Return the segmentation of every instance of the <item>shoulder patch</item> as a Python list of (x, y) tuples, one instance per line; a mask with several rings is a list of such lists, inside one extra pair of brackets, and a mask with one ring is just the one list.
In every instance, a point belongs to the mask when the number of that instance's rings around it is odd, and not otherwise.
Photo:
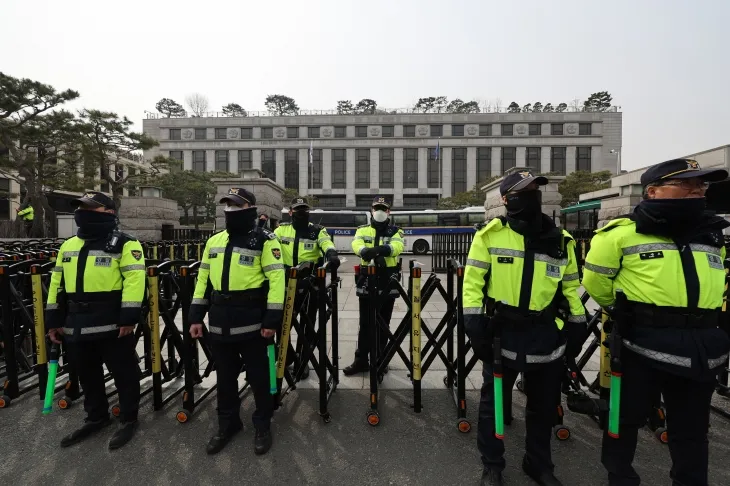
[(280, 226), (287, 226), (291, 225), (291, 222), (283, 222), (278, 225)]
[(388, 237), (392, 236), (396, 234), (400, 231), (400, 228), (396, 226), (389, 226), (387, 231), (386, 233)]

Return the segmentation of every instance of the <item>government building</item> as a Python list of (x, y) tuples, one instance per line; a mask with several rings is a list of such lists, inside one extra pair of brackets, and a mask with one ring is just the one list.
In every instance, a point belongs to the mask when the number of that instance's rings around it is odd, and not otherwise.
[(160, 154), (180, 160), (184, 170), (237, 172), (254, 167), (284, 188), (297, 190), (300, 195), (316, 195), (321, 208), (368, 208), (375, 194), (390, 197), (395, 209), (437, 208), (438, 199), (470, 190), (476, 185), (513, 167), (529, 167), (538, 173), (568, 174), (577, 170), (617, 172), (622, 142), (622, 112), (600, 112), (438, 114), (317, 115), (277, 116), (161, 118), (153, 115), (143, 121), (143, 131), (160, 142), (159, 146), (144, 153), (146, 161)]

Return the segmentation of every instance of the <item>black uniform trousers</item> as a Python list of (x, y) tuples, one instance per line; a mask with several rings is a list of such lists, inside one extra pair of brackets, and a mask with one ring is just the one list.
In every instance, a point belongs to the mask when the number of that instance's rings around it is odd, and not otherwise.
[(715, 388), (714, 382), (701, 382), (677, 376), (650, 366), (647, 360), (624, 348), (622, 363), (621, 403), (618, 439), (611, 438), (604, 432), (602, 452), (602, 462), (607, 469), (610, 486), (632, 486), (640, 484), (640, 478), (632, 466), (637, 443), (638, 430), (643, 427), (658, 394), (662, 393), (664, 400), (670, 453), (673, 464), (670, 474), (674, 486), (706, 486), (708, 482), (708, 434), (711, 398)]
[[(355, 354), (356, 358), (364, 359), (368, 357), (370, 352), (370, 347), (371, 327), (368, 321), (368, 316), (370, 308), (370, 298), (367, 294), (359, 297), (359, 316), (360, 321), (359, 326), (357, 350)], [(396, 299), (388, 294), (381, 294), (377, 299), (377, 310), (378, 326), (383, 326), (383, 322), (389, 330), (395, 300)], [(388, 341), (388, 336), (385, 330), (381, 328), (379, 331), (379, 355), (382, 355)]]
[(133, 333), (121, 338), (111, 337), (95, 340), (71, 342), (68, 345), (73, 365), (77, 371), (79, 380), (84, 392), (84, 407), (89, 421), (97, 421), (107, 419), (109, 415), (109, 404), (107, 399), (103, 365), (106, 365), (114, 380), (119, 397), (120, 416), (121, 422), (131, 422), (137, 420), (140, 397), (140, 382), (141, 374), (135, 348), (137, 343)]
[(269, 360), (266, 347), (272, 342), (264, 338), (256, 330), (256, 335), (241, 341), (229, 341), (213, 340), (211, 346), (217, 374), (217, 395), (219, 430), (223, 431), (233, 427), (241, 426), (240, 411), (241, 400), (239, 394), (238, 378), (244, 364), (246, 371), (246, 378), (253, 392), (256, 407), (252, 419), (254, 426), (257, 430), (268, 430), (274, 410), (274, 397), (270, 392)]
[[(556, 407), (560, 400), (563, 365), (563, 360), (559, 359), (553, 362), (534, 366), (523, 373), (524, 390), (527, 398), (526, 411), (526, 424), (525, 459), (533, 470), (542, 472), (555, 470), (551, 458), (551, 436), (556, 414)], [(494, 382), (491, 363), (484, 364), (479, 413), (477, 443), (484, 467), (501, 472), (505, 467), (504, 450), (504, 441), (495, 437), (495, 407)], [(510, 395), (519, 372), (508, 366), (508, 362), (503, 362), (503, 392), (505, 396)], [(505, 405), (505, 421), (508, 417), (510, 412)], [(511, 399), (505, 399), (506, 404), (511, 404)]]

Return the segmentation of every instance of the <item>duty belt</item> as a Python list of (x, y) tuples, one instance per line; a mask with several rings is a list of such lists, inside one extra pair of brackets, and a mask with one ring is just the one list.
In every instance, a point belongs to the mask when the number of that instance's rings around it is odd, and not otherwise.
[(116, 301), (99, 302), (97, 301), (92, 302), (74, 301), (68, 301), (68, 312), (73, 314), (90, 313), (95, 311), (104, 310), (109, 310), (110, 306), (120, 306), (122, 302)]
[(633, 324), (640, 327), (663, 328), (696, 329), (706, 329), (718, 327), (719, 319), (718, 311), (714, 310), (695, 309), (694, 312), (688, 308), (666, 307), (662, 307), (639, 303), (633, 303), (629, 306), (630, 312), (633, 316)]
[(522, 326), (549, 324), (554, 325), (555, 315), (553, 309), (549, 306), (540, 311), (523, 310), (516, 307), (501, 303), (497, 303), (495, 307), (495, 316), (498, 315), (500, 319), (504, 319), (510, 321), (509, 326), (514, 326), (518, 329)]
[(224, 293), (217, 291), (212, 292), (211, 297), (212, 304), (217, 305), (247, 305), (256, 302), (261, 303), (265, 303), (268, 297), (262, 292), (250, 290), (248, 291), (232, 292)]

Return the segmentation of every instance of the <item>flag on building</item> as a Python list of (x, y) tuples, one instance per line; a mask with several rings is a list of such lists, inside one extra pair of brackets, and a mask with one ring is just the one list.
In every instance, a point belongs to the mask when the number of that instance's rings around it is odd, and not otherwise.
[(440, 138), (439, 141), (437, 143), (437, 147), (434, 152), (434, 160), (439, 160), (440, 150)]

